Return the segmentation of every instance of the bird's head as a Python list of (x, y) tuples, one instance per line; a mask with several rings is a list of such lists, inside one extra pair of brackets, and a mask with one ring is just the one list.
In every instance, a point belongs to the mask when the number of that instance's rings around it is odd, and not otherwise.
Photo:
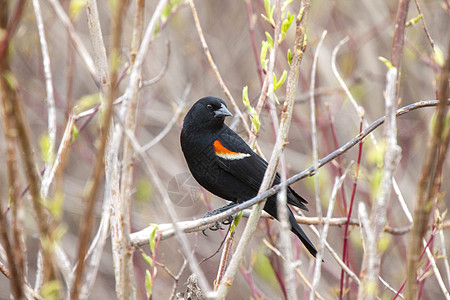
[(206, 128), (213, 129), (222, 127), (225, 117), (233, 115), (230, 112), (227, 108), (226, 103), (222, 99), (215, 97), (204, 97), (196, 102), (191, 108), (187, 114), (184, 120), (184, 126), (190, 126)]

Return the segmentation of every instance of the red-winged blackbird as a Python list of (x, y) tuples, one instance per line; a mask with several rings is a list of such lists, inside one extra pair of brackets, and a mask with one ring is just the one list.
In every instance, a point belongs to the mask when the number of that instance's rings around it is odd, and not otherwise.
[[(199, 184), (212, 193), (224, 199), (237, 203), (241, 203), (256, 196), (262, 182), (268, 163), (253, 151), (242, 138), (229, 128), (224, 122), (225, 117), (233, 115), (228, 111), (225, 101), (215, 97), (205, 97), (196, 102), (186, 115), (180, 137), (182, 150), (190, 170), (193, 176)], [(316, 256), (317, 250), (296, 221), (292, 211), (288, 208), (288, 213), (291, 226), (291, 231), (295, 233), (312, 255)], [(288, 186), (287, 193), (287, 203), (308, 211), (305, 205), (308, 202)], [(276, 195), (267, 198), (264, 210), (278, 220), (277, 211), (277, 202)], [(280, 184), (280, 177), (277, 173), (273, 184)]]

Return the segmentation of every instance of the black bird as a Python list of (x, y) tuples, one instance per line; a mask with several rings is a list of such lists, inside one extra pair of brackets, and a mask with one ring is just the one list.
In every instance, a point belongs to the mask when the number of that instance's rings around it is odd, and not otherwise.
[[(206, 97), (197, 101), (188, 112), (184, 120), (180, 138), (182, 150), (189, 168), (193, 176), (199, 184), (212, 193), (224, 199), (237, 203), (241, 203), (256, 196), (262, 182), (268, 163), (251, 149), (244, 140), (224, 123), (225, 117), (232, 115), (227, 108), (226, 104), (222, 99), (214, 97)], [(292, 211), (288, 208), (288, 213), (291, 226), (291, 231), (295, 233), (311, 254), (315, 257), (317, 250), (296, 221)], [(306, 201), (292, 189), (288, 186), (287, 193), (287, 203), (307, 211)], [(276, 194), (267, 199), (264, 210), (278, 220)], [(273, 184), (280, 184), (280, 176), (277, 172)]]

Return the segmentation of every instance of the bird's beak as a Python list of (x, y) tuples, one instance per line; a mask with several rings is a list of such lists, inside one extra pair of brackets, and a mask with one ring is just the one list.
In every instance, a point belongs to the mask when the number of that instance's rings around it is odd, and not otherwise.
[(226, 106), (222, 104), (220, 109), (216, 110), (214, 113), (214, 117), (221, 117), (232, 116), (232, 115), (229, 110), (225, 107)]

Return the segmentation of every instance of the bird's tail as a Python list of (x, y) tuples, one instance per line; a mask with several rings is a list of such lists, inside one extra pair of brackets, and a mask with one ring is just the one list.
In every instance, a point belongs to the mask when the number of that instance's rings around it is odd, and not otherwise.
[(289, 219), (291, 226), (291, 231), (297, 235), (304, 245), (313, 256), (316, 257), (317, 251), (312, 243), (301, 228), (297, 222), (291, 210), (288, 207)]
[[(290, 206), (287, 206), (288, 210), (289, 220), (291, 227), (291, 231), (296, 234), (301, 241), (310, 253), (315, 257), (316, 257), (317, 251), (312, 243), (309, 239), (296, 221), (294, 216), (293, 213), (289, 207)], [(275, 218), (279, 220), (277, 210), (277, 204), (276, 199), (272, 198), (269, 198), (266, 202), (264, 209), (265, 211)]]

